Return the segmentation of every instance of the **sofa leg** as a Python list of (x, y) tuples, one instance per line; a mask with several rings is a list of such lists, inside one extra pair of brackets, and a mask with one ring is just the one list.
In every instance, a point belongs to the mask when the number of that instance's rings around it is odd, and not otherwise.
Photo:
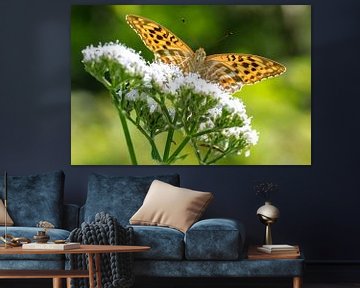
[(53, 288), (62, 288), (62, 279), (60, 278), (53, 278)]
[(298, 276), (294, 277), (293, 278), (293, 288), (301, 288), (302, 284), (301, 286), (302, 282), (302, 278)]

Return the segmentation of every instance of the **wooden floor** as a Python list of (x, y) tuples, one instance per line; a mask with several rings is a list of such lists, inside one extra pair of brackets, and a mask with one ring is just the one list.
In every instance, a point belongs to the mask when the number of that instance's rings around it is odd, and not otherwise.
[[(291, 283), (266, 283), (262, 282), (257, 284), (256, 281), (250, 281), (250, 282), (226, 285), (206, 285), (204, 286), (198, 283), (186, 285), (186, 284), (181, 286), (183, 288), (192, 288), (196, 287), (201, 288), (205, 288), (209, 287), (214, 288), (290, 288), (292, 287)], [(0, 288), (52, 288), (52, 283), (49, 279), (33, 280), (5, 280), (1, 279), (0, 282)], [(360, 283), (304, 283), (303, 288), (360, 288)], [(135, 285), (134, 288), (179, 288), (180, 286), (172, 284), (164, 285), (163, 284), (159, 285), (152, 283), (141, 283)]]
[(337, 284), (308, 284), (304, 285), (304, 288), (349, 288), (360, 287), (360, 283), (339, 283)]

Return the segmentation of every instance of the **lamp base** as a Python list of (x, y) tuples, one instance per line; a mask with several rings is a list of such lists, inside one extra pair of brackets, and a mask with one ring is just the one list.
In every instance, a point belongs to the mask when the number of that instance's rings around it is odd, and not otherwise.
[(271, 224), (267, 223), (269, 224), (266, 224), (265, 231), (265, 237), (264, 241), (266, 245), (272, 245), (272, 239), (271, 228)]

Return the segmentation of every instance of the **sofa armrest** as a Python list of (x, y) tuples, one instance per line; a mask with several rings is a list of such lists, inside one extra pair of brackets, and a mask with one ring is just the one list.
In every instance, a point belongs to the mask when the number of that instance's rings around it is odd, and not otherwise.
[(245, 240), (245, 229), (243, 224), (236, 220), (232, 219), (218, 218), (207, 219), (196, 222), (186, 233), (185, 238), (185, 258), (189, 260), (234, 260), (239, 258), (242, 253)]
[(70, 231), (78, 227), (79, 227), (79, 206), (74, 204), (64, 204), (63, 209), (63, 228)]

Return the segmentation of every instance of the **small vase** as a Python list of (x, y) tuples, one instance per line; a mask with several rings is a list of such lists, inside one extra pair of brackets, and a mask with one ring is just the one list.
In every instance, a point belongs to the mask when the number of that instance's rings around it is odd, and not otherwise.
[(258, 215), (260, 221), (265, 225), (266, 225), (265, 231), (264, 242), (266, 245), (271, 245), (272, 243), (271, 224), (275, 223), (280, 216), (280, 214), (279, 209), (271, 204), (271, 202), (267, 201), (266, 200), (265, 205), (264, 205), (260, 207), (257, 211), (257, 215)]

